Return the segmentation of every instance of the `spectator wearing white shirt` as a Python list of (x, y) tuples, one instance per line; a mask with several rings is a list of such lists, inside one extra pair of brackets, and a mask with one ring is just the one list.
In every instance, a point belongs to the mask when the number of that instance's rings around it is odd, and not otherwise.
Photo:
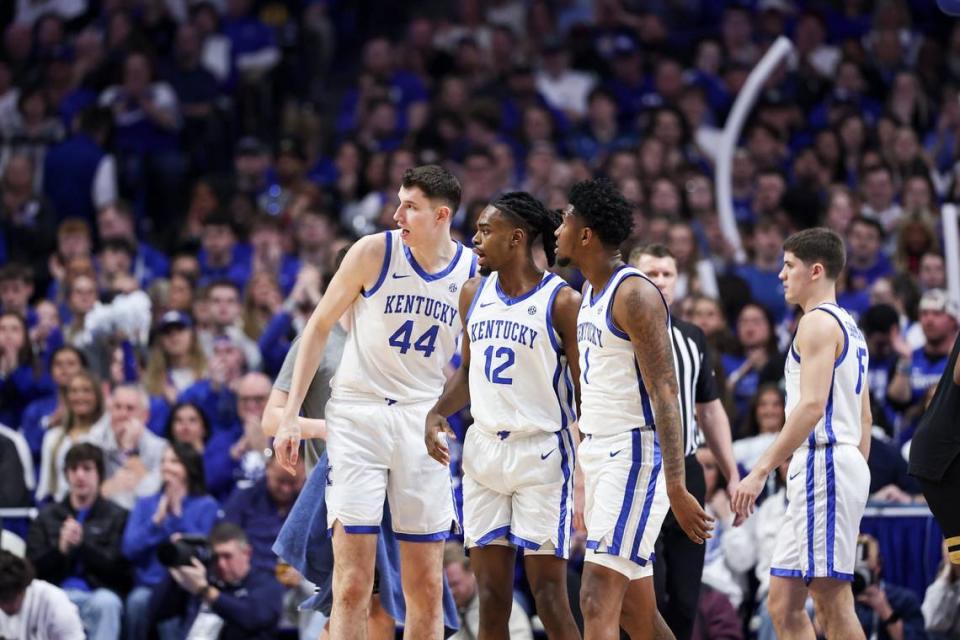
[(545, 43), (540, 67), (535, 76), (537, 89), (552, 108), (564, 111), (572, 121), (578, 122), (583, 119), (587, 110), (587, 99), (596, 82), (596, 78), (591, 74), (569, 69), (569, 55), (562, 40), (555, 39)]
[(111, 396), (109, 412), (91, 431), (88, 440), (103, 450), (105, 466), (104, 481), (100, 491), (104, 497), (129, 510), (133, 508), (136, 499), (158, 493), (162, 484), (160, 471), (163, 455), (167, 447), (167, 441), (148, 430), (145, 426), (149, 418), (149, 397), (142, 386), (134, 384), (124, 384), (115, 388)]
[(4, 550), (0, 550), (0, 637), (36, 640), (82, 640), (86, 637), (77, 607), (69, 599), (62, 589), (44, 581), (34, 579), (34, 572), (30, 562)]
[[(469, 640), (479, 637), (480, 604), (476, 578), (461, 545), (455, 541), (447, 544), (444, 550), (444, 572), (457, 607), (460, 626), (460, 630), (449, 639), (451, 640)], [(510, 617), (508, 637), (512, 640), (532, 640), (533, 636), (531, 622), (521, 605), (514, 598)]]
[(738, 463), (747, 469), (751, 469), (763, 453), (773, 442), (785, 423), (785, 399), (782, 390), (774, 383), (769, 383), (761, 386), (754, 398), (747, 421), (746, 432), (749, 436), (733, 441), (733, 448), (734, 457)]
[(926, 626), (926, 630), (939, 639), (960, 640), (960, 564), (951, 564), (945, 542), (944, 549), (943, 566), (933, 583), (927, 588), (922, 605), (922, 611)]

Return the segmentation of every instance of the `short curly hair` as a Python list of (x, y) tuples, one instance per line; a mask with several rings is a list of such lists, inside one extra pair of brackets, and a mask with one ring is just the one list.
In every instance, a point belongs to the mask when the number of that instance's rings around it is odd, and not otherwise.
[(591, 228), (599, 237), (603, 244), (609, 247), (619, 247), (631, 234), (633, 227), (633, 219), (631, 205), (613, 183), (605, 179), (593, 179), (579, 182), (572, 187), (569, 197), (569, 202), (575, 208), (575, 213), (583, 219), (585, 226)]

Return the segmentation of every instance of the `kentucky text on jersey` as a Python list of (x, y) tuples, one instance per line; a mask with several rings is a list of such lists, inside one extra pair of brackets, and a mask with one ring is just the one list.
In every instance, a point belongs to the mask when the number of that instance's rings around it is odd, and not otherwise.
[(409, 314), (422, 315), (439, 321), (452, 327), (458, 313), (457, 309), (452, 306), (437, 300), (421, 295), (394, 294), (386, 296), (384, 306), (384, 314)]
[(579, 323), (577, 330), (577, 342), (587, 341), (596, 346), (602, 347), (602, 332), (600, 328), (589, 322)]
[(483, 320), (469, 324), (471, 342), (477, 342), (483, 340), (509, 340), (533, 349), (535, 340), (539, 332), (531, 328), (510, 320)]

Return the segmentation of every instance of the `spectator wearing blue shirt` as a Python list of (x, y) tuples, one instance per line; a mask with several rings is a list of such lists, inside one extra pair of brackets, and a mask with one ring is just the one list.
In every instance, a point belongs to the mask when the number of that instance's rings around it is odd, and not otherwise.
[(867, 342), (869, 359), (867, 377), (870, 394), (882, 409), (886, 424), (895, 425), (897, 418), (897, 412), (887, 400), (887, 391), (894, 374), (897, 363), (900, 358), (911, 358), (912, 352), (901, 333), (899, 312), (887, 303), (870, 306), (860, 319), (860, 326)]
[(726, 389), (733, 399), (735, 409), (731, 421), (734, 438), (744, 435), (749, 416), (750, 404), (757, 392), (761, 379), (761, 372), (778, 354), (775, 335), (769, 312), (756, 303), (749, 303), (742, 308), (738, 316), (736, 326), (737, 348), (734, 352), (721, 354), (721, 362), (726, 375)]
[(645, 108), (644, 99), (647, 87), (643, 70), (643, 61), (639, 45), (634, 38), (625, 34), (613, 37), (610, 61), (612, 76), (604, 86), (614, 96), (619, 107), (621, 123), (626, 124), (634, 122), (636, 118)]
[(233, 473), (234, 463), (230, 456), (230, 448), (243, 435), (239, 428), (212, 430), (207, 417), (198, 405), (190, 402), (181, 402), (174, 406), (165, 425), (165, 435), (171, 443), (178, 442), (190, 446), (203, 456), (204, 477), (208, 492), (212, 495), (229, 495), (234, 483)]
[(233, 429), (238, 421), (236, 412), (237, 400), (235, 387), (247, 369), (242, 349), (229, 338), (224, 336), (211, 339), (213, 344), (209, 368), (209, 377), (200, 380), (186, 389), (178, 398), (178, 402), (191, 402), (200, 407), (211, 424), (213, 432)]
[(272, 547), (289, 512), (303, 487), (305, 480), (305, 470), (302, 455), (298, 460), (296, 475), (291, 475), (279, 466), (274, 455), (267, 459), (265, 476), (248, 488), (237, 490), (224, 504), (224, 520), (235, 523), (244, 530), (253, 548), (253, 556), (252, 563), (254, 568), (274, 573), (278, 561)]
[(225, 14), (221, 23), (221, 31), (230, 41), (232, 72), (235, 80), (254, 82), (261, 79), (280, 62), (280, 54), (272, 29), (251, 12), (251, 0), (227, 0)]
[(54, 391), (53, 382), (46, 376), (41, 374), (39, 364), (33, 354), (26, 322), (21, 316), (12, 312), (3, 312), (0, 316), (0, 422), (14, 429), (20, 428), (23, 413), (28, 404), (37, 398), (48, 395)]
[(608, 157), (612, 152), (631, 148), (637, 141), (634, 137), (621, 131), (618, 119), (618, 106), (616, 98), (610, 91), (602, 87), (596, 87), (590, 91), (587, 100), (587, 113), (584, 123), (568, 138), (568, 147), (573, 154), (587, 162), (592, 168), (597, 168), (605, 164)]
[(751, 262), (735, 266), (732, 273), (747, 282), (753, 299), (768, 311), (772, 317), (775, 326), (785, 317), (786, 305), (783, 295), (783, 285), (779, 278), (779, 273), (782, 267), (782, 247), (784, 239), (783, 229), (772, 219), (767, 218), (758, 221), (753, 234), (753, 257)]
[(70, 345), (62, 345), (51, 354), (49, 370), (50, 377), (55, 387), (54, 392), (37, 399), (30, 403), (24, 411), (20, 429), (30, 448), (34, 461), (34, 468), (39, 470), (41, 449), (44, 436), (49, 427), (66, 417), (65, 393), (68, 383), (74, 376), (87, 366), (86, 358), (80, 350)]
[(249, 247), (238, 242), (237, 233), (232, 217), (225, 213), (216, 213), (207, 217), (202, 223), (201, 249), (198, 255), (201, 269), (200, 285), (205, 286), (224, 279), (234, 283), (240, 292), (244, 289), (251, 274), (250, 253)]
[[(283, 238), (281, 225), (277, 217), (267, 216), (260, 216), (254, 222), (250, 231), (250, 245), (252, 250), (251, 261), (251, 274), (264, 273), (270, 274), (279, 287), (284, 297), (289, 295), (294, 286), (301, 265), (299, 258), (283, 251)], [(283, 176), (283, 155), (278, 162), (278, 173)]]
[(867, 289), (879, 279), (893, 274), (894, 269), (893, 265), (882, 249), (885, 234), (881, 223), (874, 219), (861, 215), (854, 218), (849, 225), (846, 239), (848, 248), (847, 268), (850, 287), (852, 291)]
[(123, 535), (122, 550), (134, 567), (134, 588), (126, 599), (125, 625), (130, 640), (142, 640), (148, 637), (152, 588), (166, 577), (166, 571), (156, 556), (157, 545), (170, 540), (176, 534), (193, 534), (207, 536), (219, 516), (219, 504), (205, 492), (202, 457), (192, 447), (174, 442), (164, 454), (162, 466), (163, 489), (157, 494), (139, 499), (134, 506)]
[(929, 389), (937, 385), (946, 367), (952, 347), (958, 335), (958, 319), (960, 315), (960, 305), (943, 290), (933, 289), (922, 295), (919, 307), (919, 320), (926, 343), (923, 347), (914, 350), (909, 359), (903, 358), (899, 360), (887, 391), (888, 399), (904, 412), (904, 418), (908, 423), (918, 417), (923, 408), (923, 400)]
[(59, 220), (74, 217), (83, 219), (92, 226), (95, 221), (95, 211), (115, 200), (117, 192), (115, 159), (107, 150), (107, 142), (112, 132), (113, 116), (109, 109), (94, 106), (86, 109), (80, 114), (76, 133), (47, 152), (44, 159), (44, 190), (54, 207)]
[(167, 82), (153, 82), (153, 64), (144, 53), (132, 52), (124, 60), (122, 84), (109, 87), (100, 97), (100, 104), (111, 109), (114, 115), (115, 135), (114, 145), (118, 155), (121, 186), (136, 194), (136, 202), (149, 216), (158, 231), (171, 231), (170, 216), (177, 213), (184, 170), (184, 162), (179, 147), (179, 133), (182, 121), (176, 94)]
[(140, 284), (141, 288), (146, 290), (155, 279), (168, 277), (170, 269), (169, 259), (166, 254), (147, 243), (138, 239), (136, 232), (134, 214), (127, 202), (119, 201), (98, 210), (96, 218), (97, 232), (101, 241), (120, 239), (133, 243), (135, 250), (132, 268), (134, 276)]
[[(366, 76), (369, 81), (369, 86), (385, 86), (390, 100), (395, 106), (399, 119), (398, 125), (401, 130), (405, 129), (403, 118), (411, 104), (428, 100), (429, 94), (423, 82), (416, 74), (396, 68), (399, 56), (395, 54), (393, 44), (385, 38), (372, 38), (365, 43), (363, 51), (363, 69), (356, 77)], [(360, 127), (360, 117), (367, 106), (368, 88), (356, 88), (346, 92), (341, 101), (336, 121), (336, 130), (342, 135)]]

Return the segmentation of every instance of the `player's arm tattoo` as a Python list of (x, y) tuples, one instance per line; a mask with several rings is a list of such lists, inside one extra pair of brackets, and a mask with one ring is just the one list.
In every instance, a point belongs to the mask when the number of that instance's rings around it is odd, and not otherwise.
[(643, 382), (649, 395), (655, 419), (658, 438), (661, 446), (664, 471), (668, 484), (685, 483), (683, 437), (678, 395), (678, 384), (675, 370), (666, 308), (658, 290), (649, 282), (641, 278), (631, 278), (621, 285), (624, 289), (622, 313), (618, 314), (615, 306), (615, 318), (623, 317), (625, 328), (633, 345)]

